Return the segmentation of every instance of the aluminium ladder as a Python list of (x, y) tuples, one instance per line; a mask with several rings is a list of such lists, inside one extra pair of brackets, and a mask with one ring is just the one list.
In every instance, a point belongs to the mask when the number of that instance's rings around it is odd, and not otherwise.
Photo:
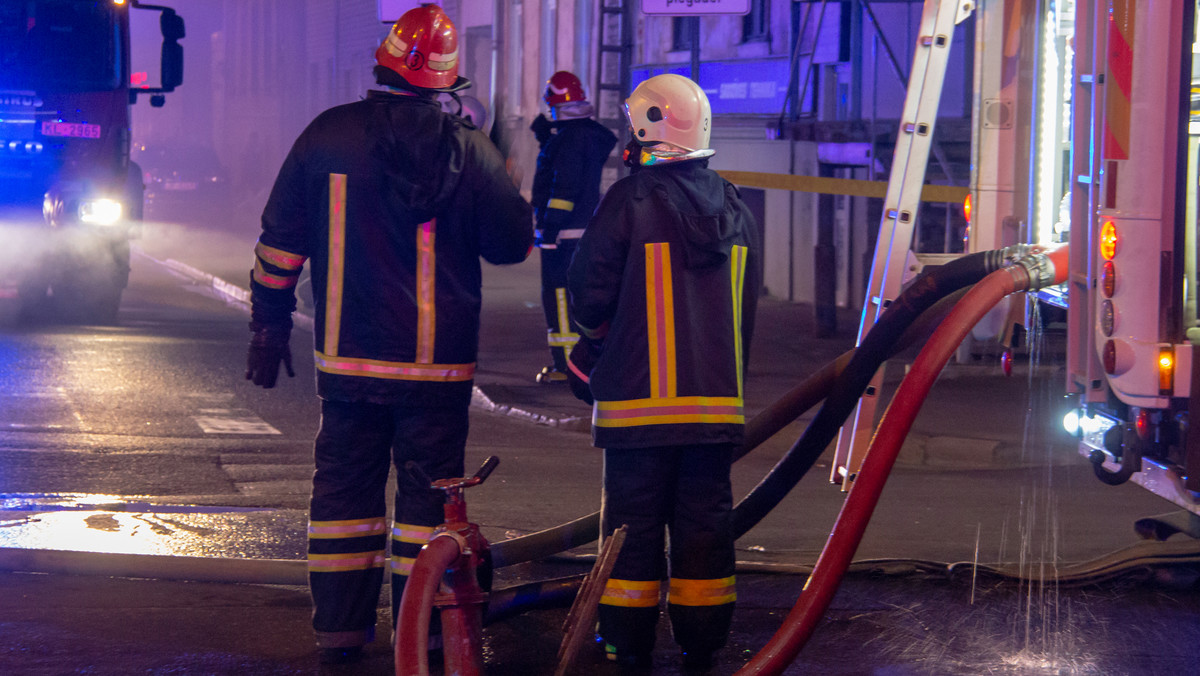
[[(974, 12), (975, 0), (925, 0), (885, 200), (882, 218), (856, 344), (861, 344), (864, 337), (890, 303), (899, 295), (903, 283), (920, 271), (921, 263), (911, 249), (912, 241), (954, 29)], [(840, 429), (830, 480), (849, 490), (864, 459), (874, 428), (874, 419), (883, 378), (882, 366), (862, 396), (850, 422)]]

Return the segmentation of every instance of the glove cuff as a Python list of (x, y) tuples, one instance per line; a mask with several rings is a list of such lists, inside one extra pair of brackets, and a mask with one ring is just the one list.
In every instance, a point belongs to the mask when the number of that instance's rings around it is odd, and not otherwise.
[(277, 323), (263, 323), (252, 320), (249, 324), (249, 328), (253, 334), (252, 341), (259, 344), (276, 344), (287, 343), (289, 339), (292, 326), (290, 321), (285, 324)]

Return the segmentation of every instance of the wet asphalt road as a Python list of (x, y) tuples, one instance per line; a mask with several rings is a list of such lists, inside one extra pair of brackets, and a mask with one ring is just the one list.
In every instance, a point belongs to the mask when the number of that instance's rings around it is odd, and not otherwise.
[[(900, 562), (849, 576), (812, 640), (788, 674), (1179, 674), (1200, 672), (1200, 600), (1192, 567), (1145, 569), (1084, 586), (1054, 583), (1054, 568), (1136, 544), (1132, 520), (1173, 509), (1135, 486), (1102, 486), (1063, 438), (1053, 436), (1044, 407), (1058, 396), (1052, 375), (1000, 380), (992, 369), (948, 370), (914, 429), (915, 448), (901, 457), (858, 556)], [(319, 410), (312, 388), (311, 335), (301, 329), (292, 336), (298, 376), (268, 393), (241, 379), (247, 314), (146, 258), (135, 258), (135, 275), (116, 327), (80, 327), (44, 313), (32, 323), (0, 327), (0, 546), (231, 557), (302, 559), (310, 450)], [(85, 577), (0, 575), (0, 673), (317, 673), (307, 635), (308, 607), (304, 588), (106, 580), (102, 590)], [(470, 514), (493, 542), (561, 523), (599, 508), (600, 457), (578, 425), (555, 427), (475, 408), (467, 466), (495, 453), (502, 463), (486, 484), (469, 492)], [(841, 494), (827, 483), (825, 459), (766, 519), (739, 542), (739, 560), (777, 567), (742, 572), (736, 626), (717, 673), (732, 673), (769, 639), (804, 585), (798, 571), (815, 560), (840, 506)], [(544, 357), (526, 345), (541, 339), (535, 263), (488, 273), (480, 383), (496, 401), (516, 402), (555, 421), (587, 416), (570, 398), (529, 383)], [(764, 406), (808, 368), (845, 349), (848, 336), (791, 347), (802, 330), (787, 304), (767, 303), (758, 337), (747, 390), (752, 408)], [(488, 628), (488, 673), (512, 675), (552, 673), (563, 610), (531, 612)], [(253, 236), (144, 241), (146, 253), (158, 260), (176, 256), (230, 280), (239, 279)], [(768, 470), (803, 427), (795, 424), (735, 467), (735, 494), (745, 494)], [(945, 573), (944, 563), (974, 560), (1024, 562), (1033, 583)], [(504, 568), (497, 581), (502, 585), (585, 571), (586, 560)], [(359, 669), (329, 673), (391, 673), (387, 645), (375, 645)], [(655, 673), (679, 673), (665, 622), (660, 631)], [(613, 673), (590, 652), (580, 659), (580, 673)], [(982, 459), (961, 451), (978, 447), (991, 453)], [(115, 623), (121, 630), (97, 633), (97, 627)], [(74, 649), (56, 648), (67, 637)]]

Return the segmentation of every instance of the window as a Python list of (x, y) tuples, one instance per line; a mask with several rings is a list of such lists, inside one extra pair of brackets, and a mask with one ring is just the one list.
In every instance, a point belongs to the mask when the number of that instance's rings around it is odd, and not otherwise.
[(699, 17), (672, 17), (672, 51), (680, 51), (691, 50), (694, 46), (698, 46)]
[(761, 41), (769, 40), (769, 0), (750, 0), (750, 11), (742, 17), (743, 31), (742, 42)]

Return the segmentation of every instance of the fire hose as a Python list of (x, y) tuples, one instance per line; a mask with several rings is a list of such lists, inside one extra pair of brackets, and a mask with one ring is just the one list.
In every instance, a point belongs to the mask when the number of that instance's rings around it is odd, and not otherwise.
[(782, 625), (764, 648), (736, 673), (752, 676), (781, 674), (797, 656), (828, 608), (860, 542), (903, 442), (933, 383), (963, 339), (988, 311), (1011, 293), (1037, 289), (1064, 281), (1067, 269), (1065, 247), (1061, 246), (1051, 251), (1022, 258), (1015, 265), (991, 273), (968, 292), (921, 350), (885, 412), (856, 479), (845, 501), (825, 546), (799, 598)]
[[(854, 402), (864, 389), (871, 376), (883, 361), (900, 349), (897, 338), (898, 333), (911, 339), (913, 323), (938, 302), (974, 281), (984, 274), (995, 268), (1002, 266), (1013, 252), (1007, 250), (1004, 252), (987, 252), (959, 259), (958, 265), (948, 265), (919, 277), (906, 293), (888, 308), (857, 351), (850, 356), (848, 366), (846, 358), (850, 353), (835, 361), (820, 373), (820, 377), (812, 378), (796, 390), (801, 391), (798, 395), (795, 390), (788, 394), (793, 396), (785, 397), (786, 404), (782, 402), (764, 420), (770, 421), (759, 424), (764, 428), (774, 425), (781, 427), (789, 422), (786, 415), (781, 414), (780, 410), (795, 406), (799, 403), (810, 407), (823, 391), (830, 393), (822, 410), (797, 443), (776, 468), (747, 499), (754, 498), (750, 504), (761, 511), (757, 518), (741, 521), (745, 529), (738, 531), (739, 536), (750, 528), (788, 492), (810, 467), (815, 458), (829, 441), (816, 445), (811, 441), (827, 434), (830, 438), (847, 415)], [(973, 299), (995, 287), (1003, 287), (1003, 291), (991, 302), (983, 306), (983, 311), (965, 324), (961, 335), (957, 335), (938, 367), (937, 372), (943, 366), (962, 338), (987, 311), (1001, 299), (1016, 290), (1029, 287), (1031, 277), (1028, 270), (1031, 258), (1021, 258), (1016, 267), (1004, 269), (985, 277), (985, 281), (999, 279), (1003, 282), (1008, 279), (1008, 285), (998, 284), (994, 281), (989, 284), (979, 284), (976, 288), (984, 291), (973, 290), (956, 307), (949, 320), (943, 323), (934, 334), (934, 338), (920, 354), (927, 354), (931, 346), (941, 347), (946, 339), (939, 337), (948, 335), (946, 331), (956, 329), (963, 322), (961, 318), (965, 313), (960, 309), (965, 305), (969, 305), (973, 308), (980, 304), (975, 301), (968, 304), (966, 299)], [(874, 503), (865, 513), (865, 518), (861, 523), (851, 520), (848, 532), (852, 544), (846, 554), (846, 547), (830, 549), (827, 544), (827, 551), (833, 551), (834, 555), (830, 559), (824, 553), (810, 580), (819, 579), (816, 574), (828, 570), (833, 571), (832, 585), (828, 593), (829, 599), (824, 600), (825, 605), (821, 605), (821, 598), (817, 597), (814, 606), (820, 609), (815, 615), (818, 620), (823, 612), (837, 585), (848, 566), (869, 516)], [(789, 636), (794, 634), (800, 638), (799, 642), (791, 640), (776, 641), (775, 638), (756, 658), (757, 662), (765, 659), (768, 668), (774, 668), (778, 654), (784, 657), (781, 665), (785, 666), (791, 662), (811, 632), (811, 627), (805, 629), (805, 621), (809, 621), (815, 627), (815, 620), (807, 620), (808, 615), (802, 613), (795, 623), (789, 621), (784, 627), (801, 627), (799, 632), (782, 628), (776, 637), (782, 635)], [(418, 618), (417, 622), (420, 626), (420, 614), (431, 608), (433, 591), (425, 588), (431, 584), (424, 584), (413, 589), (413, 594), (406, 594), (401, 610), (401, 626), (404, 626), (404, 616), (413, 617)], [(596, 532), (591, 524), (587, 523), (591, 517), (589, 516), (559, 527), (558, 532), (548, 538), (546, 534), (556, 529), (533, 535), (540, 536), (539, 547), (558, 545), (557, 552), (571, 547), (563, 547), (562, 528), (573, 528), (575, 533), (582, 533), (580, 526), (587, 526), (591, 536), (579, 543), (581, 544), (591, 540)], [(449, 569), (455, 558), (461, 555), (466, 547), (443, 547), (448, 550), (445, 556), (438, 557), (431, 555), (428, 559), (429, 576), (423, 574), (418, 578), (415, 570), (412, 582), (432, 578), (435, 572), (440, 578), (440, 573)], [(408, 635), (399, 638), (405, 645), (397, 645), (397, 665), (403, 664), (415, 656), (408, 653), (415, 651), (421, 653), (424, 642), (419, 632), (416, 636)], [(892, 453), (892, 462), (911, 424), (911, 418), (900, 433)], [(757, 427), (751, 439), (756, 443), (769, 437), (774, 431), (759, 437), (762, 433)], [(493, 561), (497, 566), (516, 562), (512, 556), (507, 557), (500, 556), (498, 562), (494, 557)], [(539, 593), (510, 596), (510, 599), (520, 598), (531, 599), (536, 603)], [(1038, 256), (1036, 260), (1046, 259), (1045, 267), (1049, 269), (1052, 277), (1054, 268), (1046, 256)], [(416, 662), (417, 670), (413, 674), (426, 674), (427, 665), (421, 666), (421, 662)], [(493, 617), (511, 614), (512, 605), (507, 608), (507, 613), (502, 610), (493, 613)], [(740, 457), (754, 447), (748, 443), (737, 457)], [(820, 565), (822, 560), (833, 561), (832, 567)], [(421, 601), (418, 606), (408, 600), (410, 596)], [(927, 393), (932, 384), (933, 379), (931, 376), (924, 392)], [(765, 492), (760, 490), (764, 485), (776, 488)], [(929, 362), (930, 358), (926, 357), (924, 362), (919, 355), (918, 361), (923, 364)], [(562, 585), (555, 585), (552, 588), (562, 592)], [(836, 527), (834, 533), (831, 537), (831, 543), (839, 531)], [(755, 498), (754, 497), (768, 494), (769, 498)], [(839, 559), (838, 554), (844, 554), (844, 562)], [(886, 465), (886, 471), (890, 471), (891, 462)], [(806, 409), (800, 409), (795, 415), (797, 416)], [(810, 449), (817, 446), (815, 455)], [(801, 598), (812, 598), (813, 593)], [(794, 651), (789, 654), (792, 645), (795, 645)], [(811, 403), (806, 399), (816, 397)], [(845, 409), (839, 417), (839, 409)], [(782, 465), (786, 471), (778, 471)], [(790, 621), (796, 611), (788, 617)], [(791, 458), (799, 458), (788, 463)], [(763, 673), (776, 673), (771, 670)], [(843, 521), (839, 518), (839, 527)], [(874, 336), (884, 336), (881, 338), (874, 338)], [(876, 491), (875, 501), (879, 495)], [(956, 321), (950, 321), (955, 318), (960, 318)], [(826, 424), (826, 420), (834, 422)], [(793, 481), (787, 479), (794, 476)], [(840, 537), (839, 542), (846, 539)], [(854, 529), (858, 528), (857, 536)], [(1024, 253), (1023, 247), (1019, 253)], [(919, 403), (915, 406), (919, 410)], [(422, 603), (429, 600), (429, 604)], [(753, 671), (747, 673), (761, 673)], [(912, 414), (915, 418), (915, 409)], [(850, 367), (855, 367), (852, 372)], [(821, 413), (826, 413), (823, 418)], [(781, 643), (783, 648), (778, 648)], [(784, 486), (780, 490), (779, 485)], [(763, 505), (767, 505), (763, 510)]]
[[(804, 475), (831, 440), (881, 364), (887, 359), (927, 332), (941, 317), (936, 313), (925, 315), (941, 301), (1028, 251), (1028, 247), (1020, 245), (999, 250), (970, 254), (922, 272), (900, 296), (890, 304), (858, 347), (840, 356), (788, 392), (780, 399), (747, 422), (743, 445), (735, 454), (735, 461), (744, 456), (822, 400), (826, 402), (803, 436), (776, 465), (768, 475), (735, 509), (735, 532), (740, 537), (767, 514)], [(599, 513), (595, 512), (555, 527), (492, 545), (493, 563), (497, 568), (542, 558), (594, 541), (599, 534)]]

